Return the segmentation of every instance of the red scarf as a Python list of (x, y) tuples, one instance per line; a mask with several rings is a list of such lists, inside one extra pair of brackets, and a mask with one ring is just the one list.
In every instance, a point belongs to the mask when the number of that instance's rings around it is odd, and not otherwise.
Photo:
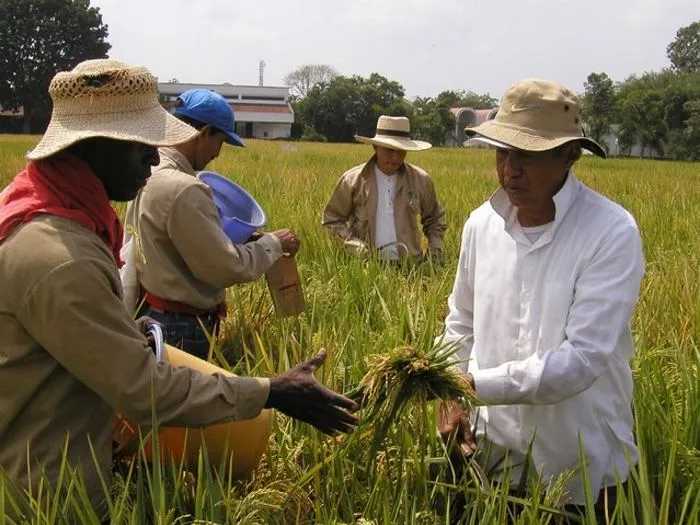
[(70, 219), (80, 224), (98, 235), (111, 250), (118, 267), (124, 265), (119, 256), (123, 234), (122, 226), (117, 215), (111, 205), (104, 186), (86, 163), (71, 154), (63, 154), (49, 159), (29, 162), (26, 169), (19, 174), (14, 179), (0, 195), (0, 243), (4, 241), (16, 227), (40, 215), (45, 214)]

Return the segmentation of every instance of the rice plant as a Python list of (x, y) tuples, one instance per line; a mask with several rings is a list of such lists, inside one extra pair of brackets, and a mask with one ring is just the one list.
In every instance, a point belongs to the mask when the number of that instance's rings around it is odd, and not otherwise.
[[(277, 414), (266, 457), (250, 481), (231, 482), (225, 465), (209, 465), (206, 453), (190, 469), (173, 462), (146, 464), (141, 460), (119, 470), (113, 482), (104, 487), (114, 523), (325, 523), (329, 524), (448, 523), (451, 510), (462, 504), (463, 523), (502, 524), (515, 505), (521, 510), (517, 524), (556, 523), (562, 514), (554, 506), (558, 489), (528, 482), (529, 495), (519, 499), (509, 494), (507, 485), (484, 490), (472, 480), (450, 477), (445, 445), (436, 432), (437, 400), (460, 397), (476, 402), (450, 370), (446, 355), (433, 341), (441, 334), (456, 267), (461, 227), (470, 211), (487, 199), (497, 186), (492, 151), (437, 148), (407, 157), (430, 172), (447, 212), (446, 267), (409, 271), (385, 266), (374, 260), (352, 258), (319, 226), (322, 209), (342, 171), (369, 158), (369, 147), (296, 142), (293, 149), (282, 142), (249, 140), (245, 150), (226, 148), (210, 168), (232, 178), (252, 193), (268, 214), (268, 231), (291, 226), (303, 241), (297, 258), (308, 310), (297, 318), (277, 318), (264, 281), (233, 287), (228, 292), (229, 314), (220, 339), (211, 351), (213, 361), (240, 374), (271, 376), (315, 354), (321, 346), (329, 351), (327, 362), (317, 373), (319, 380), (335, 390), (363, 396), (362, 425), (352, 436), (329, 438), (303, 424)], [(643, 238), (647, 269), (633, 325), (636, 349), (633, 361), (635, 433), (641, 457), (608, 522), (619, 524), (696, 524), (700, 513), (700, 263), (700, 175), (696, 164), (626, 159), (601, 160), (584, 157), (575, 172), (586, 184), (624, 205), (638, 220)], [(24, 501), (28, 506), (25, 524), (99, 523), (99, 518), (89, 506), (80, 472), (65, 464), (58, 484), (27, 494), (17, 491), (0, 473), (0, 525), (11, 524), (10, 513)], [(24, 156), (38, 137), (2, 137), (0, 144), (0, 190), (25, 166)]]

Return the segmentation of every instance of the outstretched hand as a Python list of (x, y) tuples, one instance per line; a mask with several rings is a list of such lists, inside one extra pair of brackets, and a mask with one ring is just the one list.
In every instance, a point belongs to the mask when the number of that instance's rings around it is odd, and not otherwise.
[(324, 363), (326, 356), (326, 351), (322, 349), (315, 357), (286, 371), (270, 380), (270, 393), (265, 408), (273, 408), (293, 418), (310, 424), (326, 434), (351, 433), (359, 420), (351, 413), (359, 409), (359, 405), (350, 399), (327, 388), (317, 381), (314, 376), (314, 372)]

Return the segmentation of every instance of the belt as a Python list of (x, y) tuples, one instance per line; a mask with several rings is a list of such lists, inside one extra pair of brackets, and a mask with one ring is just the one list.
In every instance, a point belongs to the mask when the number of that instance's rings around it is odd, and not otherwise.
[(192, 316), (201, 316), (215, 314), (220, 318), (225, 318), (227, 311), (225, 300), (214, 308), (210, 309), (199, 309), (180, 302), (168, 300), (157, 296), (145, 290), (144, 299), (147, 304), (152, 307), (169, 313), (182, 314)]

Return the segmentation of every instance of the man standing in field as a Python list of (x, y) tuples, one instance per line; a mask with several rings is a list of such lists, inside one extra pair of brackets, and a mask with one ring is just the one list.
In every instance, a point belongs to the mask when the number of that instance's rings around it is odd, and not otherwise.
[[(528, 472), (538, 474), (547, 486), (570, 468), (574, 474), (567, 484), (569, 510), (580, 511), (585, 502), (584, 477), (581, 471), (584, 467), (599, 517), (614, 508), (617, 480), (624, 482), (639, 457), (633, 436), (631, 359), (633, 347), (630, 325), (644, 271), (642, 244), (636, 222), (626, 210), (580, 183), (572, 169), (584, 148), (603, 158), (606, 154), (598, 144), (582, 135), (580, 101), (569, 89), (555, 82), (525, 79), (506, 91), (495, 119), (465, 131), (476, 140), (496, 148), (496, 166), (500, 187), (487, 202), (470, 214), (463, 230), (459, 263), (445, 323), (445, 341), (458, 343), (458, 354), (467, 377), (485, 406), (480, 409), (475, 437), (483, 454), (475, 455), (488, 473), (513, 489)], [(441, 423), (443, 435), (457, 432), (457, 439), (474, 448), (468, 418), (455, 404)], [(586, 459), (585, 466), (579, 463), (580, 452)]]
[[(204, 376), (188, 368), (157, 362), (143, 332), (144, 322), (136, 323), (123, 305), (118, 271), (122, 226), (109, 201), (132, 200), (160, 160), (156, 146), (170, 146), (192, 140), (198, 131), (168, 114), (159, 104), (157, 82), (147, 69), (109, 60), (90, 60), (55, 76), (49, 87), (54, 109), (47, 131), (35, 149), (28, 154), (29, 163), (0, 196), (0, 436), (0, 492), (8, 489), (5, 477), (36, 495), (40, 485), (44, 494), (59, 479), (64, 459), (68, 467), (79, 469), (91, 502), (100, 516), (107, 510), (101, 480), (110, 486), (112, 458), (112, 432), (115, 409), (139, 425), (151, 426), (154, 410), (161, 425), (200, 427), (231, 420), (254, 418), (267, 406), (331, 433), (351, 431), (357, 420), (345, 410), (355, 410), (355, 403), (318, 384), (312, 374), (325, 358), (323, 351), (309, 361), (272, 378)], [(5, 494), (0, 494), (5, 509), (13, 509)]]
[(184, 92), (175, 102), (174, 115), (199, 131), (192, 139), (176, 146), (159, 148), (160, 164), (154, 168), (152, 177), (127, 208), (126, 221), (127, 229), (126, 242), (133, 235), (135, 239), (127, 261), (129, 266), (125, 273), (134, 281), (125, 288), (125, 303), (132, 312), (143, 301), (139, 314), (149, 316), (162, 324), (166, 342), (203, 359), (207, 359), (210, 347), (210, 338), (216, 335), (220, 319), (225, 313), (225, 289), (235, 284), (255, 280), (268, 270), (284, 253), (294, 255), (299, 247), (299, 239), (288, 229), (258, 236), (254, 241), (239, 245), (231, 242), (221, 229), (220, 221), (210, 188), (194, 176), (218, 156), (224, 142), (236, 146), (244, 146), (235, 131), (234, 113), (225, 98), (209, 89), (195, 89)]
[(443, 263), (443, 240), (446, 227), (443, 208), (437, 197), (433, 182), (427, 172), (419, 167), (405, 162), (406, 152), (430, 149), (432, 144), (410, 138), (410, 123), (407, 117), (379, 116), (375, 137), (355, 136), (359, 142), (371, 144), (375, 155), (367, 162), (351, 169), (342, 175), (323, 213), (322, 225), (354, 251), (362, 253), (370, 249), (377, 250), (380, 258), (394, 261), (408, 257), (415, 260), (424, 260), (421, 237), (417, 224), (419, 215), (423, 231), (428, 241), (428, 256), (437, 263)]

